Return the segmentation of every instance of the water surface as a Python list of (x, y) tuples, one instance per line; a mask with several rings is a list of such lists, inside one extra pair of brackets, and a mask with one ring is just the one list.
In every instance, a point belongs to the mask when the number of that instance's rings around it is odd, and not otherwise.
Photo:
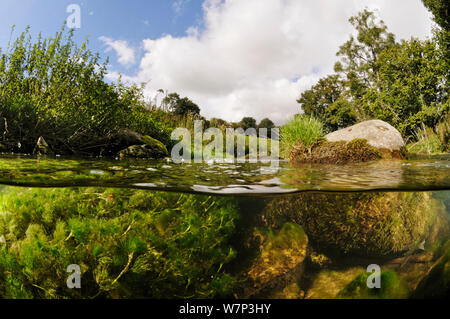
[[(438, 269), (446, 269), (450, 254), (450, 155), (435, 157), (423, 157), (402, 161), (385, 161), (348, 165), (305, 165), (294, 167), (283, 161), (272, 163), (235, 163), (175, 164), (169, 161), (83, 159), (4, 156), (0, 157), (0, 298), (220, 298), (428, 298), (448, 295), (448, 288), (441, 286), (449, 277)], [(81, 289), (67, 288), (67, 265), (78, 264), (81, 270)], [(366, 284), (368, 265), (380, 266), (382, 289), (369, 289)]]

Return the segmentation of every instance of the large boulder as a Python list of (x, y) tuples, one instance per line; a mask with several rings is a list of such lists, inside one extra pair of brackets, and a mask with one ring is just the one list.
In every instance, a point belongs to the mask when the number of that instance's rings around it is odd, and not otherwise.
[(276, 199), (267, 205), (264, 212), (264, 217), (270, 225), (278, 226), (279, 220), (293, 222), (301, 225), (307, 235), (312, 246), (317, 252), (339, 257), (351, 255), (363, 257), (378, 258), (398, 257), (416, 249), (424, 241), (431, 243), (448, 232), (448, 223), (444, 206), (435, 199), (427, 192), (375, 192), (342, 194), (338, 193), (301, 193), (281, 199)]
[(349, 142), (356, 139), (363, 139), (367, 140), (368, 145), (378, 149), (386, 157), (402, 158), (402, 155), (405, 143), (399, 131), (389, 124), (380, 120), (369, 120), (331, 133), (325, 136), (325, 139), (331, 142), (345, 141)]

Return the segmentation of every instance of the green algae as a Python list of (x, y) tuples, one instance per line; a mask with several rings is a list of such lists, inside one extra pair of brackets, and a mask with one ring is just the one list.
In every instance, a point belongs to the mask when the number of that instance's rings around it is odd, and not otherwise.
[[(235, 251), (226, 241), (233, 231), (237, 213), (232, 199), (183, 194), (165, 194), (134, 190), (88, 188), (40, 189), (11, 188), (1, 193), (0, 236), (3, 240), (0, 246), (0, 296), (7, 298), (91, 298), (95, 297), (114, 298), (140, 297), (155, 298), (180, 298), (193, 297), (202, 298), (229, 295), (235, 281), (232, 276), (222, 271), (222, 266), (235, 258)], [(82, 289), (68, 289), (66, 285), (67, 274), (66, 269), (69, 264), (79, 264), (82, 272)]]

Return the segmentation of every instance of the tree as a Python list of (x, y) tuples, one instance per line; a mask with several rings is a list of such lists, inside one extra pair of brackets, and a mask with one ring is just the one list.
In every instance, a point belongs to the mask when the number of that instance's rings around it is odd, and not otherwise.
[(426, 8), (430, 10), (434, 16), (435, 21), (441, 28), (441, 30), (437, 30), (435, 34), (441, 49), (443, 63), (444, 63), (446, 68), (449, 72), (447, 72), (447, 81), (450, 81), (450, 4), (449, 0), (422, 0)]
[[(300, 103), (304, 113), (321, 121), (324, 125), (325, 131), (330, 132), (346, 126), (354, 124), (356, 121), (356, 117), (349, 103), (343, 103), (347, 101), (343, 96), (344, 90), (343, 83), (339, 80), (339, 76), (335, 74), (326, 77), (319, 80), (317, 84), (310, 89), (302, 93), (301, 97), (296, 101)], [(340, 108), (345, 105), (345, 108)]]
[(187, 97), (181, 98), (180, 97), (178, 93), (171, 93), (163, 99), (163, 104), (167, 105), (169, 109), (170, 110), (175, 114), (184, 116), (189, 114), (198, 115), (200, 114), (200, 109), (197, 104), (193, 102), (188, 98)]
[(440, 58), (439, 50), (436, 41), (431, 40), (421, 41), (416, 38), (409, 41), (404, 41), (381, 53), (377, 61), (380, 79), (377, 87), (369, 89), (365, 96), (367, 108), (367, 113), (374, 117), (387, 121), (396, 127), (406, 136), (413, 136), (416, 130), (424, 125), (434, 128), (450, 109), (449, 94), (450, 88), (446, 78), (447, 69)]
[(240, 128), (241, 127), (245, 130), (249, 129), (250, 128), (257, 128), (257, 123), (255, 119), (251, 117), (245, 117), (241, 120), (240, 124)]
[(267, 128), (269, 130), (275, 127), (275, 125), (273, 121), (272, 121), (268, 118), (264, 118), (263, 121), (262, 119), (258, 125), (258, 128)]
[(393, 34), (388, 32), (383, 22), (378, 20), (372, 12), (365, 10), (349, 20), (357, 31), (357, 35), (341, 46), (336, 55), (341, 58), (335, 65), (335, 73), (319, 80), (317, 84), (302, 94), (298, 101), (306, 114), (318, 118), (324, 123), (326, 131), (336, 130), (359, 121), (376, 118), (386, 121), (398, 129), (404, 136), (413, 138), (418, 127), (424, 124), (433, 128), (449, 111), (449, 60), (443, 52), (442, 37), (436, 39), (421, 41), (414, 39), (397, 43)]
[(355, 102), (354, 107), (359, 119), (365, 119), (366, 115), (359, 100), (363, 97), (367, 89), (375, 87), (379, 79), (379, 68), (377, 63), (377, 59), (380, 53), (395, 44), (395, 36), (391, 33), (387, 31), (387, 27), (382, 20), (378, 20), (376, 16), (372, 11), (364, 10), (355, 16), (351, 17), (349, 21), (354, 27), (357, 32), (356, 38), (351, 36), (349, 40), (341, 46), (336, 55), (341, 58), (335, 65), (335, 70), (343, 82), (351, 101)]
[(267, 137), (271, 138), (271, 129), (276, 127), (275, 126), (275, 125), (273, 121), (272, 121), (268, 118), (264, 118), (258, 125), (258, 129), (264, 128), (267, 129)]
[(422, 1), (427, 9), (431, 11), (431, 12), (434, 16), (434, 19), (439, 26), (444, 30), (448, 32), (449, 30), (450, 32), (450, 2), (447, 0), (422, 0)]

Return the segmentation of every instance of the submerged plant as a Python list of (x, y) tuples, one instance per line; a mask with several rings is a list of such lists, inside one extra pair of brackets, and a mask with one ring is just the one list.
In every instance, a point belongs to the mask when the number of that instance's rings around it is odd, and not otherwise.
[(366, 272), (359, 275), (342, 290), (339, 293), (337, 297), (347, 299), (398, 299), (407, 298), (410, 293), (405, 283), (398, 278), (397, 274), (393, 271), (388, 270), (381, 272), (380, 279), (380, 288), (369, 289), (367, 285), (367, 281), (370, 274)]
[[(235, 253), (227, 240), (233, 231), (237, 214), (233, 200), (227, 198), (171, 193), (163, 193), (125, 189), (70, 188), (58, 189), (38, 189), (10, 188), (0, 194), (0, 297), (13, 298), (90, 298), (94, 297), (117, 298), (209, 298), (219, 296), (229, 296), (235, 281), (233, 277), (224, 272), (222, 266), (234, 258)], [(67, 266), (75, 263), (81, 267), (81, 289), (67, 289), (66, 282), (68, 275)]]
[(283, 158), (288, 158), (291, 152), (294, 147), (300, 144), (304, 147), (311, 153), (311, 150), (314, 144), (322, 137), (324, 132), (323, 125), (321, 122), (312, 117), (307, 116), (303, 115), (297, 115), (292, 119), (288, 123), (281, 127), (280, 133), (281, 137), (281, 154)]

